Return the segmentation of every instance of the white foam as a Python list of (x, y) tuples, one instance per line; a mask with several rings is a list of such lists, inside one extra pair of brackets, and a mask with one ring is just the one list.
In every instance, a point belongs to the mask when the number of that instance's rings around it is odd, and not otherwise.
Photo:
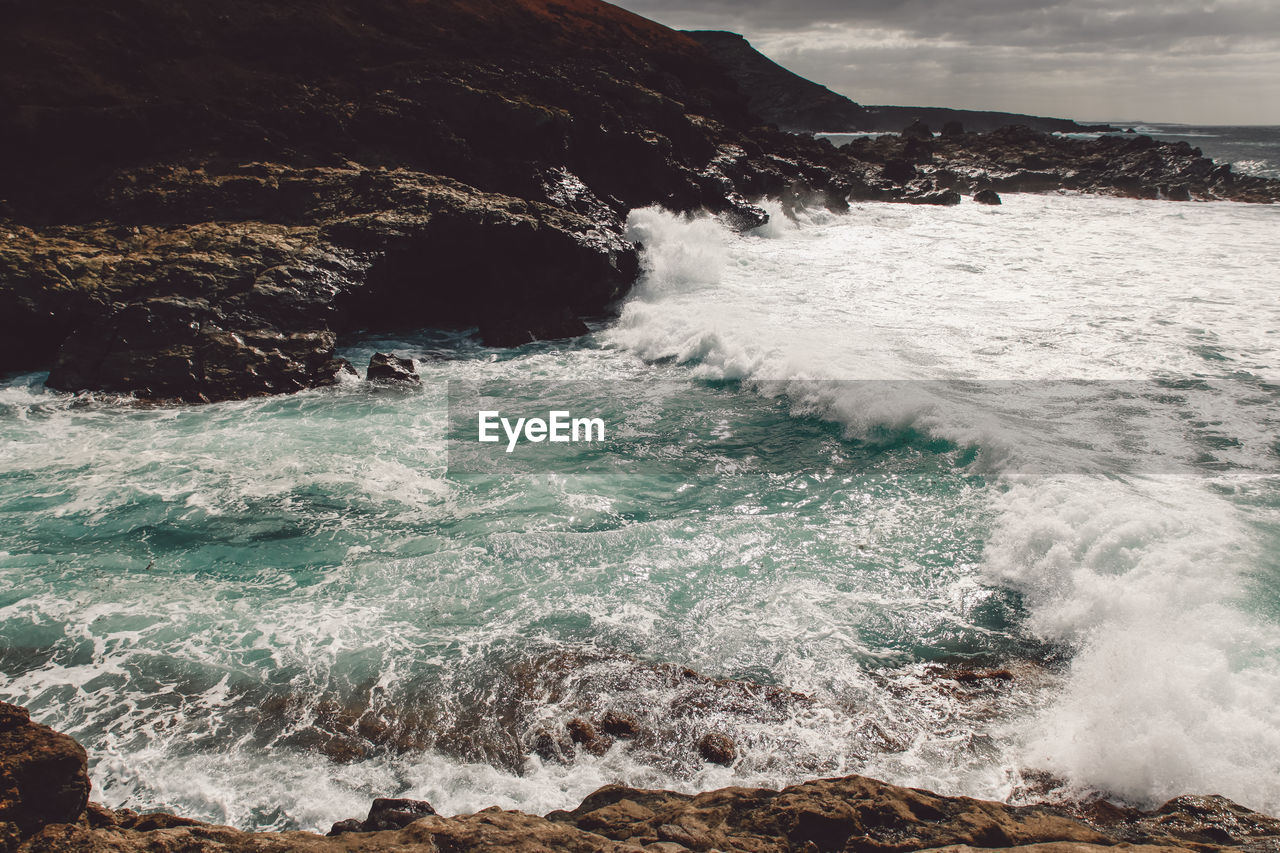
[[(1256, 384), (1240, 381), (1192, 391), (1166, 411), (1128, 386), (1088, 385), (1075, 400), (1058, 385), (943, 387), (805, 380), (892, 379), (1136, 379), (1157, 376), (1277, 377), (1280, 351), (1270, 330), (1280, 326), (1280, 308), (1259, 270), (1280, 268), (1280, 245), (1273, 238), (1280, 209), (1238, 205), (1186, 205), (1053, 195), (1007, 197), (1001, 209), (859, 206), (846, 218), (755, 241), (643, 211), (638, 217), (670, 226), (646, 244), (648, 268), (663, 271), (661, 283), (628, 305), (606, 340), (648, 359), (676, 359), (703, 375), (750, 379), (765, 393), (788, 393), (799, 410), (839, 421), (854, 437), (909, 427), (983, 448), (984, 472), (1004, 486), (995, 495), (996, 527), (985, 552), (981, 578), (1024, 593), (1031, 634), (1073, 650), (1070, 667), (1030, 710), (1008, 716), (998, 759), (986, 775), (938, 759), (936, 748), (877, 759), (870, 767), (902, 782), (967, 793), (998, 793), (1023, 766), (1054, 771), (1075, 785), (1150, 805), (1180, 793), (1222, 793), (1254, 807), (1280, 810), (1280, 629), (1250, 601), (1278, 595), (1257, 576), (1266, 554), (1253, 525), (1261, 521), (1276, 530), (1275, 512), (1252, 513), (1232, 498), (1243, 490), (1273, 490), (1274, 403), (1258, 408)], [(719, 280), (695, 265), (689, 281), (676, 280), (688, 266), (663, 260), (695, 256), (711, 241), (717, 245)], [(1212, 455), (1235, 467), (1210, 478), (1198, 467), (1205, 447), (1196, 430), (1224, 437)]]

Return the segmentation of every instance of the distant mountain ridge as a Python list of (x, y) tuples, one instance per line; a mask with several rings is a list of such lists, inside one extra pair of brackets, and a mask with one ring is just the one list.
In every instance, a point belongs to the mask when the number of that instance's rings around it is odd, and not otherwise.
[(746, 97), (751, 110), (762, 119), (788, 131), (832, 132), (899, 131), (918, 118), (936, 130), (945, 122), (960, 121), (966, 130), (984, 132), (1008, 125), (1023, 125), (1042, 132), (1071, 132), (1112, 129), (1106, 125), (1086, 126), (1072, 120), (1001, 112), (950, 109), (945, 107), (871, 106), (863, 105), (788, 70), (755, 49), (743, 36), (731, 31), (685, 31), (736, 81)]

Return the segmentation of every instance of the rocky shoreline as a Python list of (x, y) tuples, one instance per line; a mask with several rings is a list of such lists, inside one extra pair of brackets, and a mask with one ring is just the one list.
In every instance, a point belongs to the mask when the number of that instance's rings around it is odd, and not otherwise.
[(376, 799), (367, 817), (338, 822), (327, 837), (305, 832), (253, 833), (167, 814), (112, 810), (92, 802), (86, 752), (74, 739), (30, 720), (25, 708), (0, 703), (0, 853), (53, 853), (57, 851), (220, 851), (450, 851), (600, 851), (664, 853), (721, 850), (747, 853), (845, 851), (898, 853), (926, 849), (1009, 849), (1041, 852), (1107, 850), (1263, 851), (1280, 847), (1280, 822), (1217, 796), (1182, 796), (1148, 812), (1099, 800), (1015, 805), (939, 795), (856, 776), (812, 781), (782, 789), (729, 788), (693, 795), (609, 785), (588, 796), (576, 809), (540, 816), (491, 808), (474, 814), (441, 817), (425, 801)]
[(307, 0), (288, 0), (265, 10), (228, 0), (197, 4), (134, 0), (111, 14), (59, 0), (15, 9), (15, 25), (0, 35), (0, 81), (18, 95), (16, 108), (0, 112), (0, 131), (14, 153), (0, 164), (0, 371), (50, 370), (50, 388), (130, 394), (145, 400), (212, 401), (294, 391), (333, 383), (354, 370), (335, 354), (339, 341), (360, 333), (427, 327), (478, 328), (484, 344), (506, 346), (583, 334), (585, 318), (608, 315), (639, 274), (638, 247), (626, 238), (625, 215), (644, 205), (715, 214), (736, 229), (764, 223), (760, 199), (843, 211), (863, 200), (955, 205), (967, 195), (990, 204), (998, 192), (1069, 190), (1154, 199), (1280, 201), (1280, 182), (1237, 175), (1188, 146), (1139, 137), (1074, 140), (1014, 127), (977, 135), (951, 123), (936, 137), (918, 122), (899, 134), (844, 146), (763, 126), (726, 70), (688, 36), (593, 0), (524, 0), (512, 6), (378, 0), (356, 14)]

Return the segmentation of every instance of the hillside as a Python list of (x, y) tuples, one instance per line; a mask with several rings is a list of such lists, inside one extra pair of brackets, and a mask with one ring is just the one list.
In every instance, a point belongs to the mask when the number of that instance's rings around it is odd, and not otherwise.
[(787, 70), (759, 52), (740, 34), (721, 31), (688, 31), (739, 85), (747, 97), (750, 109), (762, 119), (789, 131), (834, 132), (899, 131), (918, 119), (936, 128), (956, 120), (970, 131), (985, 132), (1009, 125), (1021, 125), (1043, 132), (1069, 132), (1089, 129), (1070, 120), (1001, 112), (961, 110), (940, 107), (864, 106)]
[[(266, 4), (242, 0), (49, 0), (9, 5), (0, 37), (0, 141), (0, 227), (0, 370), (48, 370), (49, 388), (197, 402), (288, 392), (337, 382), (356, 371), (337, 355), (340, 340), (400, 329), (474, 328), (485, 345), (508, 346), (585, 334), (584, 318), (608, 316), (640, 274), (640, 249), (626, 237), (628, 211), (650, 205), (717, 215), (732, 228), (749, 229), (768, 220), (760, 199), (844, 211), (856, 200), (957, 204), (963, 191), (1068, 188), (1154, 197), (1270, 199), (1276, 188), (1223, 173), (1191, 147), (1079, 143), (1025, 135), (898, 138), (845, 148), (766, 126), (750, 107), (770, 88), (757, 80), (742, 83), (694, 38), (596, 0), (279, 0)], [(855, 105), (778, 68), (731, 37), (777, 86), (775, 109), (789, 99), (816, 126), (880, 119), (895, 131), (908, 121)]]

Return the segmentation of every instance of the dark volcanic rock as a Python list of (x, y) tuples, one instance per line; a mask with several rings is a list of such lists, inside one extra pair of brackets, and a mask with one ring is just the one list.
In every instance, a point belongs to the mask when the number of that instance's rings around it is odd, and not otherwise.
[(415, 369), (413, 360), (408, 358), (400, 358), (390, 354), (382, 353), (376, 353), (371, 357), (366, 376), (367, 381), (420, 384), (421, 380)]
[(941, 128), (940, 135), (944, 137), (952, 137), (963, 136), (965, 131), (962, 122), (952, 120), (944, 123)]
[[(0, 242), (1, 296), (23, 301), (26, 316), (60, 315), (73, 330), (58, 350), (48, 385), (65, 390), (102, 390), (158, 398), (204, 401), (291, 391), (330, 383), (353, 368), (334, 355), (338, 334), (346, 330), (471, 324), (486, 316), (549, 313), (563, 330), (580, 335), (577, 313), (598, 314), (627, 290), (639, 267), (635, 249), (621, 234), (622, 223), (596, 220), (547, 204), (484, 193), (441, 178), (408, 171), (349, 168), (299, 170), (261, 165), (224, 174), (174, 172), (155, 179), (146, 194), (136, 189), (112, 203), (130, 207), (144, 202), (180, 220), (212, 192), (251, 214), (291, 219), (288, 226), (261, 220), (122, 228), (92, 224), (23, 231), (23, 239)], [(68, 308), (69, 288), (81, 301)], [(547, 322), (533, 328), (547, 338)]]
[(917, 177), (917, 170), (911, 163), (904, 160), (894, 159), (885, 163), (882, 169), (882, 174), (884, 178), (898, 184), (905, 184)]
[(5, 824), (10, 824), (22, 835), (31, 834), (46, 825), (75, 822), (86, 809), (90, 788), (85, 751), (75, 740), (48, 727), (32, 722), (26, 708), (0, 703), (0, 839)]
[(989, 205), (998, 205), (1002, 204), (1001, 198), (994, 190), (988, 189), (983, 189), (974, 193), (973, 200), (978, 203)]
[(335, 823), (329, 832), (328, 836), (335, 836), (350, 832), (378, 832), (401, 829), (422, 818), (436, 814), (435, 809), (427, 801), (399, 798), (378, 798), (373, 801), (367, 816), (363, 821), (356, 819), (348, 819)]

